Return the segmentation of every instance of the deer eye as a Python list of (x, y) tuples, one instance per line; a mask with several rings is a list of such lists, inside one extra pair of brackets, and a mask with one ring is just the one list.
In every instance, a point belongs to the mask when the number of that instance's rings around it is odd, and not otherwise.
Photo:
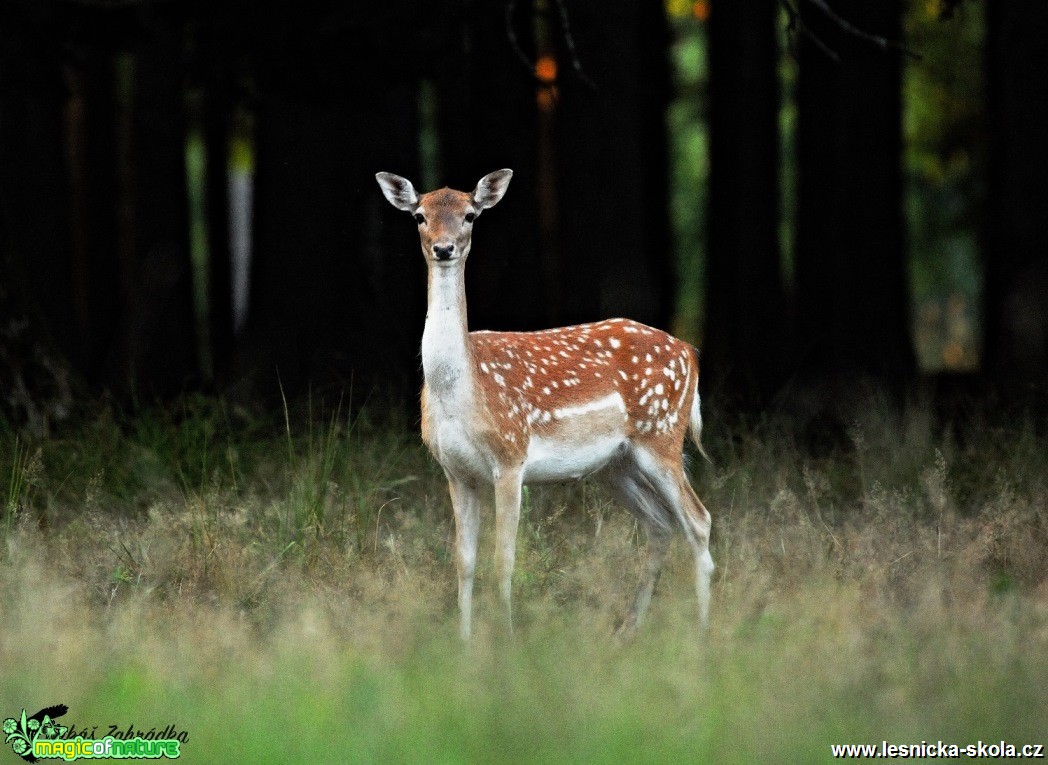
[(465, 222), (468, 223), (472, 223), (475, 219), (476, 216), (474, 212), (470, 212), (465, 214)]
[(418, 225), (423, 225), (426, 221), (424, 215), (420, 213), (416, 213), (413, 217)]

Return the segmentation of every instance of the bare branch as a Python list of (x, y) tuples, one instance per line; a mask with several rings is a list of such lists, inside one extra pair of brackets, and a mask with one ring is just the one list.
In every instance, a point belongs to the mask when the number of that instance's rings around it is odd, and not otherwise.
[(513, 17), (516, 5), (516, 0), (507, 0), (505, 7), (505, 24), (506, 34), (512, 49), (519, 61), (538, 79), (535, 66), (525, 53), (521, 47), (513, 23)]
[[(573, 35), (571, 31), (569, 14), (563, 0), (553, 0), (557, 6), (561, 32), (569, 57), (572, 67), (579, 79), (589, 87), (593, 89), (597, 87), (584, 71), (576, 49)], [(517, 58), (543, 86), (551, 84), (539, 76), (535, 65), (528, 57), (521, 47), (513, 23), (513, 17), (516, 6), (516, 0), (507, 0), (505, 7), (505, 20), (506, 34), (512, 49)]]
[[(869, 33), (855, 26), (832, 9), (825, 0), (800, 0), (808, 3), (818, 9), (844, 32), (851, 36), (869, 43), (884, 51), (895, 50), (914, 60), (920, 60), (922, 56), (898, 41)], [(840, 61), (839, 55), (807, 27), (797, 7), (789, 0), (779, 0), (788, 18), (786, 32), (792, 35), (799, 33), (816, 45), (823, 53), (836, 62)], [(944, 9), (951, 8), (962, 0), (942, 0)]]
[(869, 33), (857, 28), (834, 11), (825, 0), (805, 0), (818, 8), (848, 34), (873, 44), (885, 51), (892, 49), (896, 50), (918, 61), (922, 58), (920, 54), (908, 48), (898, 41)]
[(836, 63), (840, 62), (840, 57), (804, 25), (797, 10), (789, 0), (781, 0), (781, 4), (787, 14), (788, 20), (786, 31), (790, 38), (790, 51), (794, 58), (798, 57), (793, 45), (794, 34), (798, 32), (819, 48), (825, 55)]
[(786, 33), (792, 33), (796, 31), (799, 23), (799, 15), (797, 10), (789, 0), (780, 0), (781, 5), (787, 14), (788, 22), (786, 29)]
[(562, 35), (574, 70), (581, 81), (592, 89), (596, 89), (596, 85), (582, 69), (581, 61), (578, 56), (570, 26), (569, 15), (564, 0), (555, 0), (559, 15)]

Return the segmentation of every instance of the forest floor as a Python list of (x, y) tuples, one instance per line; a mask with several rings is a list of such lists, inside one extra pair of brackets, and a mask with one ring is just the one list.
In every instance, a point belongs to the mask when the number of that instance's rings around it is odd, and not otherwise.
[(31, 439), (0, 429), (0, 719), (66, 703), (68, 733), (101, 739), (112, 730), (182, 736), (181, 759), (187, 762), (829, 762), (832, 744), (956, 745), (984, 755), (994, 746), (1048, 744), (1048, 454), (1042, 422), (999, 426), (978, 413), (943, 426), (922, 406), (899, 415), (870, 412), (821, 457), (809, 457), (788, 428), (766, 420), (720, 430), (711, 416), (705, 440), (713, 462), (691, 461), (693, 481), (713, 515), (714, 599), (709, 632), (698, 631), (688, 551), (678, 540), (645, 624), (631, 643), (612, 638), (639, 575), (641, 537), (634, 521), (593, 484), (530, 490), (525, 497), (515, 581), (516, 634), (509, 640), (496, 627), (490, 514), (482, 533), (474, 641), (466, 648), (457, 641), (452, 519), (445, 481), (419, 442), (415, 420), (323, 411), (317, 405), (267, 421), (213, 399), (189, 398), (180, 405), (125, 417), (103, 409), (51, 438)]

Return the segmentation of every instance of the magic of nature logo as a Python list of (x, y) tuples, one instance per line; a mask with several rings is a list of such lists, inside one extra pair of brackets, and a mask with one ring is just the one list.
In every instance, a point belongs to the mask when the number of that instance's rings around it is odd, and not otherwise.
[(158, 731), (154, 727), (144, 732), (131, 725), (124, 731), (111, 724), (106, 735), (97, 739), (98, 725), (89, 731), (85, 728), (78, 733), (74, 727), (60, 724), (57, 720), (69, 711), (65, 704), (43, 708), (31, 716), (23, 709), (20, 716), (4, 718), (2, 729), (6, 743), (10, 745), (15, 754), (27, 762), (34, 763), (42, 759), (62, 759), (69, 761), (80, 759), (139, 759), (178, 758), (188, 737), (186, 731), (177, 731), (172, 724)]

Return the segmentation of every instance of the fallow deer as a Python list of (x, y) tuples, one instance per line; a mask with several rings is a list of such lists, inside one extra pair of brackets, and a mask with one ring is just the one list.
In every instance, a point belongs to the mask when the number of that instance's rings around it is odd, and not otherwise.
[(700, 623), (707, 624), (713, 563), (708, 549), (711, 517), (687, 480), (681, 460), (686, 429), (698, 446), (702, 429), (696, 349), (663, 331), (623, 318), (533, 332), (468, 331), (464, 274), (475, 219), (502, 199), (513, 173), (505, 168), (482, 177), (472, 194), (445, 188), (420, 195), (407, 179), (387, 172), (375, 175), (384, 195), (393, 206), (411, 214), (416, 221), (428, 270), (428, 310), (420, 348), (425, 381), (422, 393), (422, 438), (446, 474), (454, 511), (461, 637), (470, 639), (471, 607), (481, 509), (494, 496), (496, 527), (496, 573), (506, 624), (511, 630), (511, 586), (523, 485), (597, 477), (609, 486), (618, 500), (634, 513), (647, 532), (646, 558), (640, 584), (622, 629), (630, 633), (644, 616), (675, 530), (681, 530), (693, 551)]

